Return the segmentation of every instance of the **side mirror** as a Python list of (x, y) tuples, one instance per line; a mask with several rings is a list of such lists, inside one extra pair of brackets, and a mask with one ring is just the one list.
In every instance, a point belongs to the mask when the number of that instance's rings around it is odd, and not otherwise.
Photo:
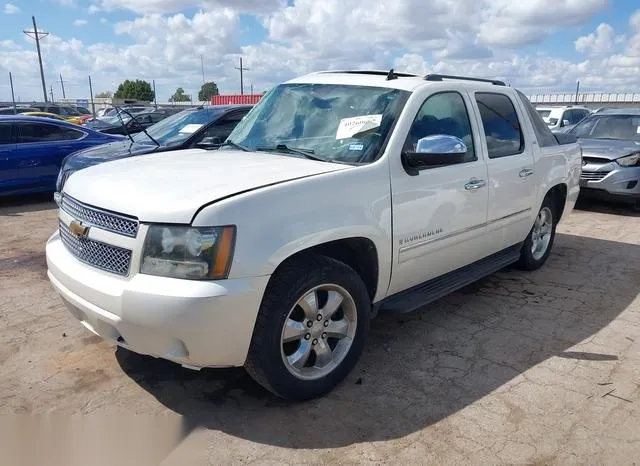
[(402, 153), (402, 158), (403, 164), (408, 173), (413, 176), (417, 175), (421, 169), (459, 163), (463, 163), (467, 152), (467, 148), (464, 142), (460, 139), (454, 136), (446, 135), (432, 135), (419, 139), (416, 146), (416, 151), (406, 151)]
[(206, 137), (204, 138), (195, 145), (197, 148), (208, 149), (214, 148), (219, 146), (224, 142), (223, 139), (217, 136), (212, 136), (210, 137)]

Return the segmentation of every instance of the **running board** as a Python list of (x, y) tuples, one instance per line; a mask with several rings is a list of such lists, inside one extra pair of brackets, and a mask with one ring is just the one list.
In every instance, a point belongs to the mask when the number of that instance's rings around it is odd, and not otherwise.
[(519, 260), (522, 242), (502, 251), (487, 257), (476, 262), (393, 295), (380, 301), (376, 306), (380, 311), (405, 313), (413, 311), (498, 271), (514, 263)]

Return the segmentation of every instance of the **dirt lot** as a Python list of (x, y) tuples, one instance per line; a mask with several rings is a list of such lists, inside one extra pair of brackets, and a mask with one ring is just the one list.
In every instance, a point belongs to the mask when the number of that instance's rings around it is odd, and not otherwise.
[[(304, 404), (288, 404), (267, 394), (240, 370), (208, 370), (194, 372), (163, 361), (118, 350), (90, 334), (70, 316), (52, 290), (46, 278), (44, 243), (56, 226), (56, 206), (39, 198), (0, 207), (0, 414), (91, 414), (66, 427), (77, 434), (75, 445), (60, 437), (58, 450), (90, 448), (77, 437), (93, 438), (87, 420), (120, 426), (112, 433), (113, 449), (98, 441), (91, 448), (115, 454), (155, 452), (154, 463), (167, 455), (163, 464), (407, 463), (454, 464), (637, 464), (640, 454), (640, 216), (592, 203), (576, 210), (559, 229), (554, 251), (544, 269), (531, 274), (508, 269), (410, 315), (382, 315), (374, 321), (368, 348), (352, 376), (328, 397)], [(36, 449), (5, 424), (5, 435), (0, 435), (0, 451), (25, 454)], [(136, 431), (138, 436), (155, 432), (148, 443), (137, 440), (124, 449), (117, 433)], [(102, 453), (77, 464), (98, 464)], [(104, 464), (143, 464), (112, 459)], [(69, 417), (55, 417), (60, 427)], [(176, 435), (161, 433), (163, 424)], [(46, 464), (58, 464), (50, 454)]]

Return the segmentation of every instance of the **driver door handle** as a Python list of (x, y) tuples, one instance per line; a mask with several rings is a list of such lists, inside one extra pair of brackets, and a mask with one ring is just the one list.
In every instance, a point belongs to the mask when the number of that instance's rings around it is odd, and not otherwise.
[(534, 171), (535, 170), (528, 168), (524, 168), (526, 169), (522, 169), (519, 173), (519, 177), (527, 177), (533, 175)]
[(476, 179), (472, 179), (467, 183), (464, 186), (465, 189), (469, 191), (474, 191), (485, 186), (486, 182), (483, 180)]

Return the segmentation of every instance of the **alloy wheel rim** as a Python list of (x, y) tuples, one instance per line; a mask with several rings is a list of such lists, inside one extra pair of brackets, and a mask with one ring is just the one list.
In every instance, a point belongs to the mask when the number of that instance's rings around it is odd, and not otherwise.
[(343, 288), (334, 284), (325, 284), (313, 288), (302, 295), (287, 315), (282, 331), (280, 343), (282, 359), (289, 372), (299, 379), (312, 380), (321, 378), (332, 372), (344, 359), (352, 346), (357, 326), (357, 312), (354, 298)]
[(540, 260), (546, 253), (551, 240), (552, 228), (552, 216), (551, 209), (545, 206), (540, 211), (535, 221), (532, 233), (532, 242), (531, 249), (532, 255), (535, 260)]

